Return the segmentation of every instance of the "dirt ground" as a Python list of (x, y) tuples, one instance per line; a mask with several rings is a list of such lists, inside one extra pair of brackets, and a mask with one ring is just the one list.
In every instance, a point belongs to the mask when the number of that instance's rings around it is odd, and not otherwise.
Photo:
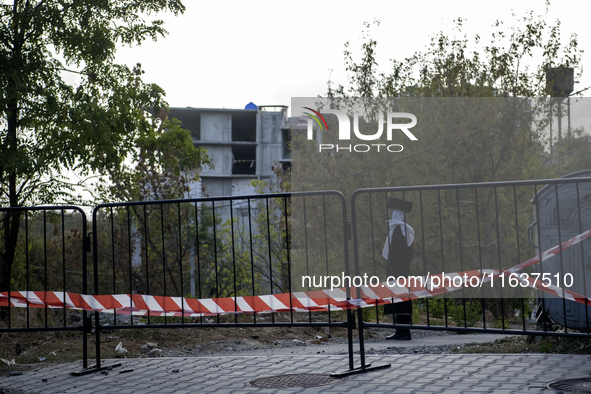
[[(318, 353), (347, 354), (347, 332), (345, 328), (310, 327), (302, 328), (270, 327), (199, 328), (105, 329), (101, 330), (101, 358), (182, 357), (193, 357), (234, 354), (238, 352), (280, 352), (313, 354)], [(385, 341), (384, 337), (393, 330), (369, 329), (365, 333), (366, 353), (410, 354), (415, 353), (564, 353), (591, 353), (591, 339), (539, 338), (532, 341), (526, 336), (506, 337), (493, 341), (486, 333), (479, 344), (469, 343), (473, 337), (438, 331), (413, 331), (413, 341), (401, 341), (406, 343), (391, 343), (399, 341)], [(82, 359), (82, 337), (80, 332), (30, 332), (26, 333), (0, 333), (0, 376), (7, 376), (11, 370), (26, 371), (48, 363), (57, 363)], [(88, 355), (91, 365), (95, 355), (95, 335), (88, 335)], [(457, 345), (449, 345), (452, 338)], [(427, 346), (420, 343), (431, 343)]]
[[(101, 334), (101, 358), (136, 357), (164, 357), (209, 355), (221, 352), (250, 350), (265, 348), (282, 348), (315, 345), (330, 341), (346, 343), (346, 328), (310, 328), (258, 327), (250, 328), (232, 327), (230, 328), (202, 328), (114, 330), (102, 329)], [(78, 332), (35, 332), (21, 333), (0, 333), (0, 376), (6, 375), (13, 365), (18, 365), (20, 370), (27, 370), (40, 363), (61, 362), (82, 359), (82, 334)], [(88, 336), (88, 354), (91, 359), (95, 356), (95, 335)], [(116, 350), (119, 344), (122, 349)]]

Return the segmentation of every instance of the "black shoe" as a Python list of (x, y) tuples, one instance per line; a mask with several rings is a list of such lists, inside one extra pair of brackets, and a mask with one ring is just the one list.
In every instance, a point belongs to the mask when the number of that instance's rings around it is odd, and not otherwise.
[(410, 331), (406, 330), (405, 331), (399, 330), (400, 332), (397, 331), (396, 333), (386, 337), (386, 340), (411, 340), (411, 335)]

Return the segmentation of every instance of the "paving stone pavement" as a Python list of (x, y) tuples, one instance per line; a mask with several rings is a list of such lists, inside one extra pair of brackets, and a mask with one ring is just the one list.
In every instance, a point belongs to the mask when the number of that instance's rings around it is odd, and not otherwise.
[[(367, 355), (367, 362), (374, 364), (392, 363), (390, 368), (349, 376), (330, 385), (310, 388), (268, 389), (247, 386), (246, 382), (262, 377), (300, 373), (326, 374), (347, 369), (347, 356), (308, 355), (232, 356), (187, 358), (151, 358), (106, 360), (104, 366), (119, 361), (123, 366), (114, 368), (106, 374), (98, 373), (75, 377), (69, 373), (80, 369), (80, 362), (43, 366), (20, 375), (0, 378), (0, 393), (143, 393), (189, 393), (202, 392), (233, 393), (260, 392), (269, 393), (444, 393), (555, 393), (550, 389), (545, 389), (545, 385), (553, 380), (591, 377), (591, 355), (475, 354), (415, 354), (409, 355)], [(134, 369), (124, 374), (119, 371)]]

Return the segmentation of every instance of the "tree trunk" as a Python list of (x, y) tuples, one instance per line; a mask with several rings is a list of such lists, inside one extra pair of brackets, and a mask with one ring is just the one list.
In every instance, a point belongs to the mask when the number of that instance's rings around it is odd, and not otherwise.
[[(16, 253), (17, 242), (20, 226), (20, 222), (21, 212), (10, 211), (6, 213), (3, 222), (4, 232), (4, 251), (0, 255), (0, 261), (1, 265), (0, 272), (0, 291), (5, 292), (10, 290), (12, 291), (18, 289), (11, 289), (10, 286), (12, 267)], [(7, 323), (9, 315), (9, 307), (0, 307), (0, 322)]]
[[(7, 132), (5, 144), (9, 159), (8, 164), (0, 174), (0, 178), (4, 178), (7, 174), (9, 190), (8, 189), (10, 207), (19, 207), (17, 187), (17, 170), (18, 144), (17, 131), (19, 124), (19, 97), (17, 83), (13, 74), (8, 79), (7, 93), (9, 97), (7, 121)], [(3, 225), (4, 233), (4, 240), (3, 251), (0, 251), (0, 291), (10, 291), (11, 272), (16, 252), (17, 241), (19, 232), (21, 211), (8, 211), (5, 216)], [(13, 29), (11, 61), (13, 66), (13, 70), (17, 70), (21, 60), (21, 52), (24, 40), (17, 16), (19, 12), (19, 3), (15, 0), (13, 4)], [(8, 307), (0, 307), (0, 321), (4, 322), (8, 321), (9, 311)]]

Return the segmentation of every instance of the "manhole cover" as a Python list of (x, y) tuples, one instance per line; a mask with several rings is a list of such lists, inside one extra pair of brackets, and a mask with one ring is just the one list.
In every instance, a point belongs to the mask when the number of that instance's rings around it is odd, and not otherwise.
[(573, 393), (573, 394), (584, 393), (591, 393), (591, 378), (580, 378), (576, 379), (568, 379), (555, 381), (547, 384), (547, 388), (563, 391), (568, 394)]
[(339, 378), (334, 378), (329, 375), (315, 374), (289, 374), (287, 375), (283, 375), (259, 378), (246, 383), (247, 385), (262, 388), (282, 388), (301, 387), (305, 388), (328, 385), (343, 381), (345, 379)]

